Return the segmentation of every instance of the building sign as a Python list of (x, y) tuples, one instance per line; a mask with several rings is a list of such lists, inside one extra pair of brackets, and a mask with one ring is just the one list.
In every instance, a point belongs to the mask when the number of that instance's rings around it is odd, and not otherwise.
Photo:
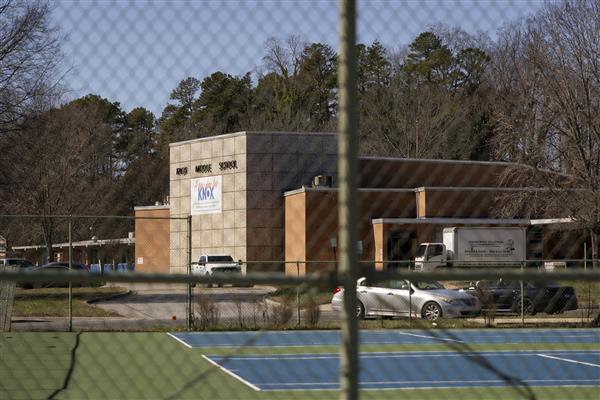
[(195, 172), (200, 173), (208, 173), (212, 172), (212, 168), (211, 164), (203, 164), (201, 165), (196, 165), (195, 168)]
[(221, 213), (222, 207), (222, 176), (211, 176), (192, 179), (190, 184), (191, 192), (191, 200), (190, 215), (196, 215)]
[[(220, 171), (231, 170), (238, 169), (237, 160), (228, 160), (219, 162), (218, 165)], [(212, 164), (199, 164), (195, 165), (194, 169), (196, 173), (212, 173)], [(185, 172), (187, 174), (187, 168)]]
[(219, 162), (219, 168), (221, 171), (226, 170), (233, 169), (237, 169), (237, 161), (235, 160), (227, 160), (229, 161), (225, 161)]

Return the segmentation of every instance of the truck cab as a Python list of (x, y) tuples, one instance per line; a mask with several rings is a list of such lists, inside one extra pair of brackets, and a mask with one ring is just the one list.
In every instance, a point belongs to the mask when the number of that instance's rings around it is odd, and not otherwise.
[(420, 271), (432, 271), (440, 267), (448, 267), (448, 252), (445, 243), (421, 243), (418, 248), (415, 259), (415, 270)]
[(241, 268), (240, 264), (233, 260), (233, 258), (229, 255), (200, 255), (198, 262), (192, 265), (192, 273), (202, 275), (212, 275), (215, 273), (241, 273)]

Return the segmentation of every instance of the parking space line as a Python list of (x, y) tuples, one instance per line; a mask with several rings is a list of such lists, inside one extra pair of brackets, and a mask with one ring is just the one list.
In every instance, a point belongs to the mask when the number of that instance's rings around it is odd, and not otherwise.
[(581, 361), (564, 358), (560, 357), (552, 356), (544, 354), (537, 354), (538, 356), (546, 358), (558, 360), (566, 362), (574, 363), (589, 366), (600, 368), (600, 365)]

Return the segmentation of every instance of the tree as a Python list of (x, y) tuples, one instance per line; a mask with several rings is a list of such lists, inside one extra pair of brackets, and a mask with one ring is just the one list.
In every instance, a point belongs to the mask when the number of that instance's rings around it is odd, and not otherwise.
[(112, 177), (122, 174), (128, 165), (127, 154), (123, 154), (119, 151), (120, 147), (124, 146), (124, 136), (127, 136), (127, 116), (118, 102), (112, 102), (98, 95), (93, 94), (89, 94), (80, 98), (74, 100), (61, 107), (66, 108), (74, 107), (75, 113), (79, 111), (92, 115), (104, 124), (105, 128), (98, 132), (98, 134), (110, 135), (108, 139), (102, 141), (106, 148), (99, 151), (99, 154), (104, 154), (105, 158), (97, 158), (99, 173)]
[(485, 79), (485, 74), (491, 59), (482, 49), (469, 47), (467, 48), (460, 49), (456, 57), (455, 64), (455, 72), (453, 86), (455, 87), (462, 88), (468, 93), (472, 93), (480, 87)]
[(404, 67), (408, 77), (413, 78), (416, 82), (433, 83), (448, 83), (451, 78), (453, 59), (453, 55), (450, 49), (444, 45), (438, 36), (431, 32), (422, 32), (409, 46), (410, 51), (406, 59)]
[(170, 97), (171, 100), (177, 100), (179, 107), (186, 113), (188, 117), (191, 117), (192, 111), (192, 107), (195, 100), (198, 92), (201, 86), (201, 82), (197, 79), (192, 77), (188, 77), (180, 82), (176, 88), (171, 92)]
[(312, 123), (313, 129), (317, 130), (329, 122), (334, 113), (336, 106), (336, 101), (335, 90), (337, 83), (337, 56), (331, 47), (325, 44), (318, 43), (314, 43), (305, 47), (300, 57), (299, 71), (297, 79), (298, 83), (299, 97), (298, 107), (306, 111)]
[(164, 109), (158, 123), (159, 128), (158, 141), (158, 150), (163, 158), (168, 158), (169, 147), (169, 143), (189, 139), (193, 137), (193, 129), (191, 125), (190, 116), (184, 108), (169, 103)]
[(291, 36), (283, 43), (277, 39), (271, 38), (265, 43), (266, 54), (263, 59), (266, 72), (260, 75), (254, 92), (253, 107), (249, 121), (255, 129), (304, 130), (312, 131), (330, 129), (336, 106), (335, 88), (336, 84), (335, 70), (336, 55), (329, 45), (318, 43), (306, 44), (299, 37)]
[(497, 123), (495, 135), (497, 157), (531, 166), (510, 171), (504, 177), (525, 185), (545, 188), (543, 195), (514, 197), (511, 208), (528, 207), (531, 213), (554, 213), (573, 218), (577, 225), (589, 233), (592, 244), (592, 257), (598, 260), (598, 246), (600, 231), (600, 56), (600, 3), (596, 0), (580, 0), (546, 5), (536, 16), (522, 23), (508, 27), (500, 37), (493, 64), (497, 102), (495, 109)]
[(278, 39), (273, 37), (269, 38), (265, 43), (265, 49), (266, 53), (263, 59), (263, 61), (268, 73), (274, 73), (282, 78), (285, 82), (289, 84), (290, 79), (298, 74), (299, 67), (302, 50), (306, 45), (299, 36), (291, 35), (285, 40), (285, 44)]
[(471, 159), (485, 160), (490, 158), (489, 142), (491, 133), (489, 98), (489, 87), (486, 83), (489, 58), (483, 50), (471, 47), (459, 48), (454, 52), (433, 32), (423, 32), (409, 46), (409, 50), (400, 61), (394, 63), (377, 41), (371, 47), (359, 46), (359, 87), (361, 91), (361, 144), (363, 153), (406, 157), (427, 158)]
[(169, 143), (193, 138), (198, 136), (196, 128), (193, 121), (194, 103), (197, 99), (201, 82), (197, 79), (193, 77), (188, 77), (179, 82), (177, 86), (170, 94), (170, 100), (176, 100), (175, 104), (171, 103), (167, 104), (158, 122), (159, 127), (158, 144), (158, 150), (163, 158), (168, 158), (168, 149)]
[(122, 135), (118, 139), (117, 144), (117, 150), (121, 160), (129, 165), (135, 161), (147, 155), (156, 153), (156, 146), (157, 142), (156, 137), (155, 117), (150, 111), (142, 107), (135, 108), (126, 115), (125, 129)]
[(376, 41), (369, 46), (361, 44), (357, 45), (358, 63), (358, 86), (360, 94), (365, 94), (371, 87), (383, 88), (389, 86), (391, 78), (391, 62), (389, 61), (387, 51), (380, 42)]
[(5, 0), (0, 0), (0, 135), (8, 131), (18, 130), (20, 124), (28, 114), (45, 110), (49, 105), (54, 103), (58, 90), (57, 70), (61, 58), (58, 32), (50, 23), (50, 5), (44, 1), (36, 1), (28, 2)]
[(200, 136), (205, 136), (221, 134), (238, 130), (243, 128), (242, 121), (246, 114), (250, 109), (252, 102), (253, 89), (252, 88), (250, 74), (238, 77), (220, 72), (215, 72), (201, 82), (201, 93), (198, 98), (194, 103), (194, 112), (193, 119), (195, 123), (199, 125)]
[[(112, 177), (105, 168), (103, 161), (110, 157), (111, 145), (111, 128), (98, 116), (77, 103), (51, 110), (26, 120), (21, 131), (8, 133), (5, 141), (7, 151), (3, 156), (9, 164), (17, 167), (5, 170), (11, 191), (3, 198), (3, 206), (15, 214), (38, 214), (42, 216), (38, 221), (42, 237), (46, 244), (49, 257), (57, 232), (61, 229), (59, 220), (49, 217), (53, 215), (87, 214), (100, 213), (105, 210), (107, 195), (113, 182)], [(34, 231), (30, 229), (29, 234), (37, 237)]]

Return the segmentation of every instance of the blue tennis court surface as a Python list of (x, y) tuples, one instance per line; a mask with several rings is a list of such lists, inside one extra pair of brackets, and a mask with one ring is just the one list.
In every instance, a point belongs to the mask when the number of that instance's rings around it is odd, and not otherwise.
[[(507, 329), (489, 330), (371, 330), (361, 331), (359, 336), (361, 345), (408, 344), (456, 343), (471, 344), (541, 344), (564, 343), (587, 344), (600, 344), (600, 329)], [(340, 331), (269, 331), (247, 332), (208, 332), (176, 333), (168, 334), (190, 348), (203, 347), (280, 347), (335, 346), (340, 345)]]
[[(521, 351), (516, 352), (480, 352), (476, 353), (430, 352), (364, 353), (360, 355), (360, 389), (410, 389), (476, 387), (539, 386), (600, 386), (600, 351)], [(335, 354), (304, 354), (300, 355), (254, 355), (229, 357), (217, 356), (202, 356), (210, 362), (257, 391), (280, 390), (333, 390), (339, 388), (339, 356)]]
[[(447, 344), (447, 351), (427, 351), (375, 352), (363, 352), (360, 356), (360, 388), (365, 389), (412, 389), (435, 388), (552, 386), (576, 387), (581, 386), (600, 386), (600, 346), (595, 346), (590, 350), (537, 350), (535, 345), (552, 344), (600, 344), (600, 329), (500, 329), (496, 330), (362, 330), (359, 336), (361, 345), (402, 345)], [(217, 332), (173, 333), (169, 335), (189, 348), (201, 348), (203, 358), (229, 375), (256, 391), (291, 390), (334, 390), (339, 388), (339, 354), (314, 354), (313, 346), (338, 346), (340, 342), (340, 331), (260, 331), (256, 332)], [(268, 348), (305, 347), (305, 354), (276, 354), (236, 355), (235, 348)], [(512, 344), (526, 344), (527, 350), (477, 351), (470, 350), (469, 345), (480, 344)], [(210, 354), (214, 348), (230, 348), (232, 354), (227, 356)]]

